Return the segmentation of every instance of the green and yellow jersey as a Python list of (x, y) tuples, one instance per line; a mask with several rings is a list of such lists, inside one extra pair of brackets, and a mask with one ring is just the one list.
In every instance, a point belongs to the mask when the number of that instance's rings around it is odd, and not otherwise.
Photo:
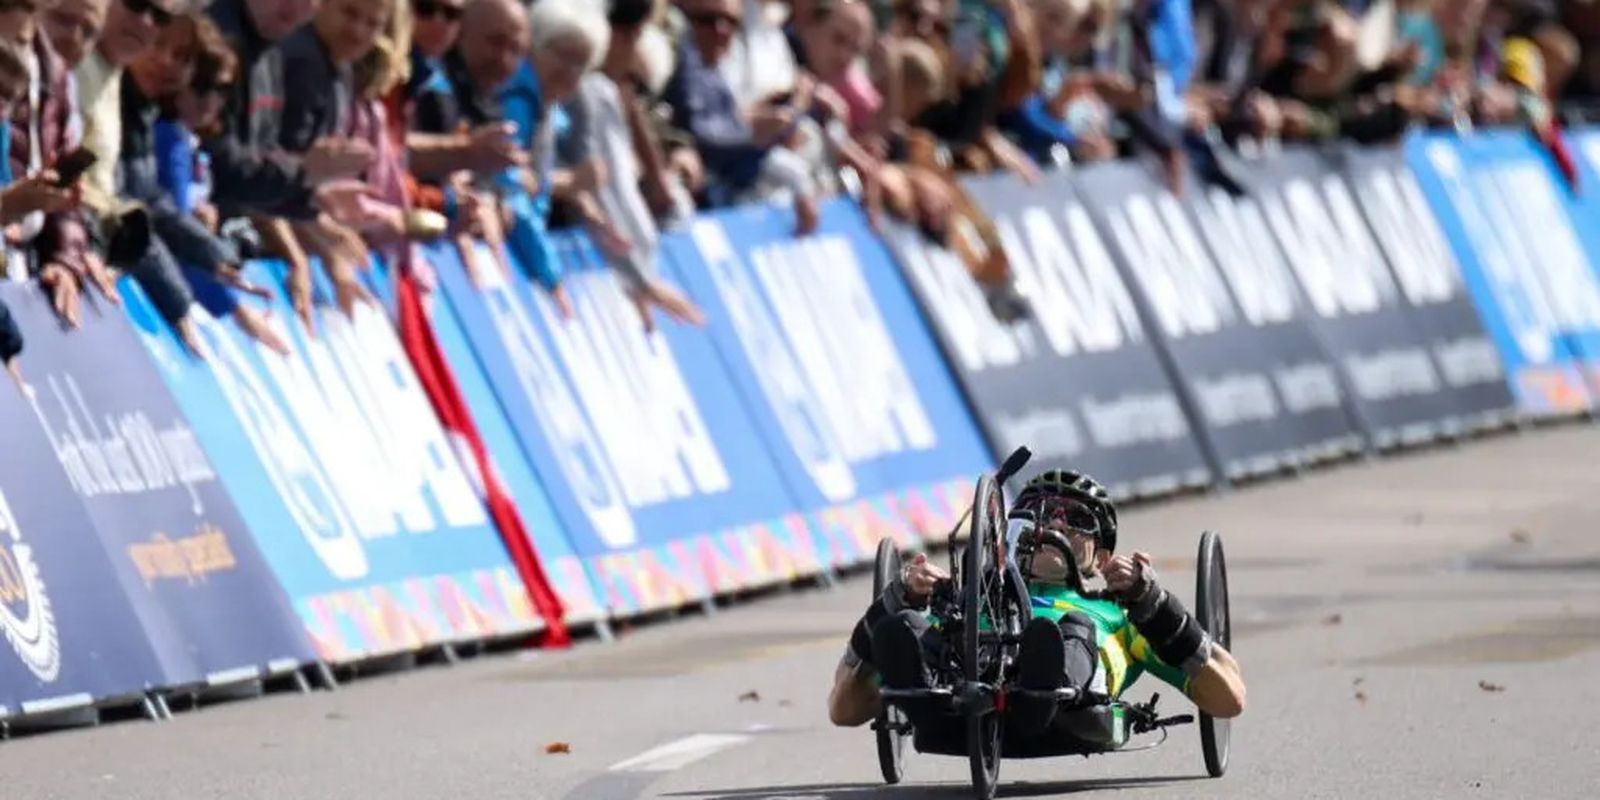
[(1179, 668), (1166, 664), (1154, 652), (1147, 640), (1139, 634), (1121, 607), (1112, 601), (1085, 598), (1064, 586), (1029, 581), (1027, 588), (1032, 599), (1032, 615), (1058, 621), (1071, 611), (1079, 611), (1091, 619), (1095, 627), (1101, 667), (1095, 681), (1095, 688), (1116, 699), (1144, 673), (1148, 672), (1164, 682), (1187, 694), (1189, 679)]

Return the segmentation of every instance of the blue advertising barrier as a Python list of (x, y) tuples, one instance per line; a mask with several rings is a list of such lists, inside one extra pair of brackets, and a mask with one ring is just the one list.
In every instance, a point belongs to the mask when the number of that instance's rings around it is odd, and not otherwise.
[(1399, 148), (1350, 148), (1343, 151), (1343, 174), (1391, 269), (1413, 322), (1428, 342), (1440, 372), (1469, 428), (1495, 427), (1513, 416), (1515, 405), (1504, 364), (1465, 287), (1462, 271)]
[(713, 340), (800, 507), (813, 519), (828, 566), (844, 566), (870, 559), (879, 539), (887, 537), (914, 547), (922, 539), (942, 538), (968, 503), (976, 475), (993, 464), (909, 292), (883, 244), (873, 236), (857, 206), (844, 200), (823, 205), (819, 230), (803, 239), (792, 235), (793, 212), (767, 207), (752, 207), (699, 216), (686, 230), (663, 239), (665, 274), (685, 286), (707, 313)]
[(1072, 468), (1094, 473), (1120, 498), (1158, 494), (1212, 483), (1213, 472), (1199, 448), (1180, 400), (1145, 331), (1131, 295), (1088, 212), (1078, 200), (1071, 175), (1055, 173), (1035, 190), (1006, 175), (966, 181), (970, 196), (994, 219), (1020, 294), (1033, 306), (1032, 318), (1011, 324), (995, 317), (983, 291), (959, 258), (907, 226), (895, 225), (887, 232), (902, 268), (968, 398), (995, 459), (1002, 459), (1021, 444), (1036, 454), (1026, 473), (1052, 468)]
[[(1360, 449), (1360, 436), (1345, 412), (1337, 373), (1296, 312), (1301, 308), (1290, 288), (1281, 264), (1266, 263), (1274, 253), (1255, 253), (1240, 259), (1240, 247), (1221, 251), (1215, 260), (1204, 243), (1196, 220), (1217, 218), (1195, 217), (1139, 163), (1112, 163), (1077, 172), (1078, 187), (1086, 206), (1094, 213), (1142, 310), (1146, 329), (1178, 387), (1185, 394), (1193, 426), (1219, 474), (1232, 481), (1302, 465), (1324, 456)], [(1246, 310), (1235, 297), (1262, 299), (1277, 288), (1277, 307), (1265, 301)], [(1266, 273), (1277, 266), (1276, 277)]]
[(525, 454), (540, 477), (576, 551), (595, 578), (609, 613), (623, 615), (701, 602), (724, 592), (777, 582), (819, 568), (811, 536), (705, 332), (670, 323), (647, 335), (635, 308), (615, 276), (593, 264), (576, 239), (560, 235), (555, 245), (571, 272), (565, 280), (576, 314), (563, 320), (548, 295), (520, 272), (507, 275), (487, 246), (480, 246), (470, 264), (464, 264), (452, 246), (435, 246), (428, 251), (443, 291), (461, 322)]
[(31, 417), (45, 432), (57, 464), (65, 469), (159, 660), (166, 685), (232, 682), (295, 669), (313, 658), (311, 646), (216, 470), (213, 452), (204, 445), (161, 380), (124, 314), (103, 303), (86, 304), (82, 326), (70, 331), (59, 324), (44, 294), (11, 286), (2, 294), (27, 334), (29, 376), (37, 391)]
[[(516, 435), (501, 406), (452, 306), (437, 291), (423, 294), (421, 306), (439, 346), (448, 361), (457, 387), (471, 411), (477, 431), (493, 464), (493, 477), (513, 500), (536, 550), (549, 580), (563, 603), (566, 624), (574, 625), (601, 620), (605, 615), (590, 575), (560, 525), (548, 495), (517, 442)], [(396, 300), (396, 274), (379, 258), (367, 284), (393, 314)], [(426, 262), (427, 254), (418, 247), (413, 256)]]
[[(1600, 250), (1589, 252), (1600, 234), (1592, 230), (1583, 235), (1572, 194), (1557, 175), (1550, 157), (1526, 134), (1502, 131), (1462, 138), (1459, 143), (1469, 171), (1478, 176), (1480, 190), (1487, 194), (1498, 191), (1500, 207), (1507, 212), (1500, 223), (1521, 243), (1530, 259), (1537, 265), (1558, 321), (1584, 369), (1600, 376), (1600, 279), (1591, 260), (1600, 256)], [(1591, 396), (1600, 391), (1600, 383), (1588, 382)]]
[[(37, 420), (33, 402), (10, 380), (0, 379), (0, 471), (0, 719), (134, 697), (169, 680), (149, 643), (143, 627), (82, 502)], [(27, 378), (35, 379), (31, 352), (23, 358)], [(0, 291), (3, 302), (14, 303), (22, 291)]]
[[(343, 662), (413, 650), (432, 644), (513, 634), (541, 625), (504, 550), (380, 309), (358, 304), (354, 321), (327, 306), (328, 287), (317, 285), (316, 338), (309, 338), (281, 293), (270, 299), (271, 324), (294, 351), (287, 358), (245, 337), (235, 326), (195, 311), (205, 359), (203, 368), (175, 351), (171, 337), (154, 335), (154, 319), (146, 343), (166, 367), (163, 371), (215, 453), (251, 522), (251, 528), (324, 661)], [(245, 272), (259, 286), (281, 286), (284, 269), (279, 264), (254, 263)]]
[(1594, 404), (1579, 365), (1580, 352), (1570, 330), (1571, 320), (1562, 319), (1543, 270), (1493, 178), (1469, 163), (1482, 154), (1468, 155), (1457, 137), (1436, 134), (1415, 136), (1406, 142), (1406, 155), (1417, 181), (1450, 245), (1484, 325), (1499, 350), (1519, 410), (1536, 417), (1582, 413)]

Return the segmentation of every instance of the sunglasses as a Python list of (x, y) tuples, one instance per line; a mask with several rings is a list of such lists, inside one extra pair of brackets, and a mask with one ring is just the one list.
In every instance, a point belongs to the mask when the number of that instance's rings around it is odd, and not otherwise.
[(148, 17), (152, 23), (159, 27), (164, 27), (171, 23), (174, 17), (173, 13), (164, 9), (157, 5), (151, 0), (122, 0), (123, 6), (134, 15)]
[(464, 12), (464, 6), (445, 3), (438, 0), (413, 0), (412, 6), (415, 13), (419, 18), (441, 18), (447, 22), (455, 23), (460, 21)]
[(0, 0), (0, 13), (19, 11), (25, 12), (29, 14), (34, 14), (38, 13), (40, 4), (35, 0)]

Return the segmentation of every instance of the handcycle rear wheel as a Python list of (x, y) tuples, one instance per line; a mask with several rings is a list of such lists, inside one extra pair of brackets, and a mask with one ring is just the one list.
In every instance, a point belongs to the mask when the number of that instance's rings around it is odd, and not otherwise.
[[(969, 685), (980, 683), (998, 687), (1001, 668), (1001, 655), (998, 639), (992, 653), (985, 653), (980, 622), (987, 618), (996, 634), (1002, 631), (1001, 607), (1004, 578), (1002, 543), (1003, 510), (1000, 489), (992, 475), (979, 479), (970, 521), (968, 542), (963, 555), (962, 583), (963, 599), (963, 660), (964, 676)], [(1002, 750), (1002, 721), (998, 710), (990, 705), (965, 710), (969, 758), (974, 789), (979, 800), (992, 800), (996, 794)]]
[[(904, 754), (905, 742), (909, 735), (909, 722), (903, 711), (897, 707), (885, 702), (874, 724), (879, 764), (884, 780), (889, 784), (896, 784), (902, 779), (904, 771)], [(874, 600), (899, 577), (902, 565), (899, 552), (892, 539), (882, 539), (879, 544), (876, 555), (873, 588)]]
[[(1213, 531), (1205, 531), (1201, 537), (1197, 562), (1195, 617), (1216, 643), (1231, 651), (1231, 617), (1225, 558), (1220, 536)], [(1231, 746), (1231, 720), (1219, 719), (1201, 712), (1199, 716), (1199, 727), (1203, 752), (1208, 774), (1213, 778), (1222, 776), (1226, 772)]]

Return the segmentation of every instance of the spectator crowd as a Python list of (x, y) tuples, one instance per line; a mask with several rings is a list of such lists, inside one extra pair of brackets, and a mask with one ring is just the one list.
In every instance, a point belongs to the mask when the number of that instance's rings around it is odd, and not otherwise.
[[(66, 326), (79, 325), (86, 295), (115, 305), (120, 273), (135, 279), (188, 346), (195, 348), (194, 309), (228, 319), (267, 347), (287, 351), (281, 332), (247, 296), (269, 293), (240, 272), (247, 259), (281, 258), (296, 317), (313, 334), (314, 264), (343, 313), (371, 300), (361, 278), (377, 256), (431, 286), (432, 274), (409, 245), (430, 240), (486, 241), (498, 258), (468, 268), (525, 271), (566, 315), (574, 313), (550, 236), (558, 228), (585, 229), (634, 298), (646, 327), (657, 314), (697, 324), (702, 312), (655, 270), (660, 235), (702, 209), (762, 201), (794, 209), (797, 236), (813, 232), (825, 198), (849, 196), (875, 221), (901, 220), (955, 252), (1006, 317), (1032, 313), (1016, 294), (992, 225), (957, 182), (962, 174), (1008, 172), (1034, 183), (1047, 171), (1113, 158), (1146, 157), (1176, 193), (1193, 180), (1243, 193), (1248, 160), (1285, 142), (1391, 142), (1415, 126), (1524, 125), (1572, 173), (1561, 126), (1600, 115), (1600, 0), (531, 0), (0, 0), (0, 218), (5, 278), (37, 284)], [(15, 373), (22, 338), (0, 304), (0, 361)]]

